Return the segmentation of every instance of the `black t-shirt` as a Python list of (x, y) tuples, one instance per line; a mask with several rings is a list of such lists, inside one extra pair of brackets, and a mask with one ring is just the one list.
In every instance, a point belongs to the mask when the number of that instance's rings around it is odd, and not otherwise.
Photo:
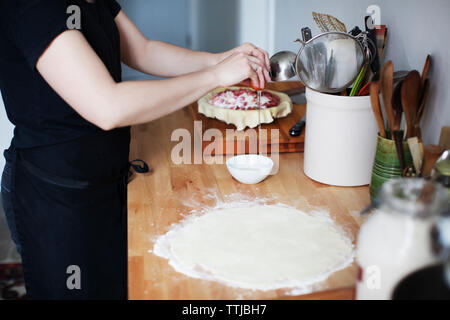
[(99, 128), (85, 120), (68, 105), (46, 82), (37, 71), (35, 65), (44, 51), (59, 34), (68, 29), (67, 22), (74, 12), (67, 10), (72, 5), (76, 5), (80, 8), (81, 16), (81, 31), (89, 43), (103, 62), (116, 82), (121, 82), (120, 43), (120, 37), (114, 19), (120, 10), (119, 4), (113, 0), (98, 0), (93, 3), (89, 3), (85, 0), (0, 0), (0, 88), (4, 101), (8, 117), (15, 126), (14, 139), (16, 148), (28, 148), (53, 145), (102, 132)]

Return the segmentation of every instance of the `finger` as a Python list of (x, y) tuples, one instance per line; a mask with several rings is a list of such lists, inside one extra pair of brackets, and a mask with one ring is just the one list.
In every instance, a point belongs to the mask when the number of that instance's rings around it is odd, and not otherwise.
[(262, 89), (264, 88), (265, 80), (263, 70), (264, 68), (259, 65), (256, 63), (251, 63), (251, 66), (257, 75), (259, 80), (259, 86), (256, 88), (260, 88)]
[(252, 63), (257, 65), (264, 69), (268, 69), (267, 68), (264, 62), (263, 62), (259, 59), (255, 57), (251, 56), (248, 56), (248, 60)]
[(269, 70), (270, 70), (271, 66), (270, 68), (270, 60), (268, 52), (264, 50), (262, 50), (263, 54), (264, 54), (266, 63)]
[(259, 88), (264, 89), (265, 87), (265, 79), (263, 71), (263, 68), (258, 68), (257, 73), (258, 73), (259, 81), (260, 81), (258, 89)]
[(264, 50), (259, 48), (255, 48), (255, 53), (254, 55), (261, 59), (267, 68), (268, 69), (270, 70), (270, 60), (268, 52)]
[[(270, 74), (268, 69), (267, 71), (266, 65), (264, 64), (261, 65), (259, 60), (253, 57), (249, 56), (249, 60), (253, 63), (259, 65), (257, 66), (261, 67), (264, 80), (264, 82), (270, 82), (271, 80)], [(255, 69), (256, 71), (256, 68)]]
[(256, 73), (253, 73), (250, 77), (250, 78), (252, 82), (253, 86), (250, 87), (254, 87), (254, 89), (259, 89), (260, 87), (258, 76)]
[(250, 87), (251, 85), (251, 80), (249, 79), (245, 79), (247, 80), (243, 80), (240, 84), (244, 85), (242, 86)]
[(264, 54), (261, 50), (255, 47), (252, 51), (251, 55), (254, 57), (255, 57), (261, 61), (259, 62), (267, 68), (268, 67), (265, 55)]
[(263, 70), (263, 71), (266, 82), (270, 82), (272, 80), (270, 74), (270, 72), (264, 69)]
[(246, 43), (242, 45), (242, 49), (248, 54), (251, 55), (251, 53), (255, 48), (256, 50), (256, 46), (251, 43)]
[(259, 77), (257, 73), (253, 68), (251, 68), (249, 77), (252, 82), (254, 87), (256, 88), (260, 88)]
[(263, 89), (264, 87), (264, 77), (262, 72), (262, 68), (258, 66), (255, 65), (251, 67), (253, 68), (256, 75), (258, 79), (258, 86), (257, 83), (254, 83), (253, 86), (255, 90), (259, 89)]
[(258, 75), (259, 83), (260, 84), (258, 88), (264, 89), (265, 83), (265, 79), (263, 71), (265, 69), (260, 66), (257, 66), (257, 68), (255, 70)]
[(269, 82), (271, 81), (270, 70), (271, 69), (269, 56), (267, 52), (263, 50), (262, 51), (264, 55), (265, 59), (265, 60), (267, 67), (268, 68), (264, 70), (264, 73), (266, 81)]

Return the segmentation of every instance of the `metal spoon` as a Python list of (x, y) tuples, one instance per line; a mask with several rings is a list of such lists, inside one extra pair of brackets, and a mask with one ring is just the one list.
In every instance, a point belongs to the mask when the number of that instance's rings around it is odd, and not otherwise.
[(272, 81), (283, 81), (288, 80), (295, 76), (295, 63), (297, 55), (295, 53), (288, 51), (280, 51), (270, 58), (270, 63), (271, 67), (270, 74)]

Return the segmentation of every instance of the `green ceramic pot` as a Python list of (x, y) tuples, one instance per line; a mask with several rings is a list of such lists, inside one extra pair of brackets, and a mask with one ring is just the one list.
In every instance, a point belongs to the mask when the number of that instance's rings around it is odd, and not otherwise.
[(401, 171), (397, 172), (392, 172), (380, 170), (374, 167), (373, 170), (373, 172), (381, 176), (388, 177), (392, 176), (396, 177), (397, 176), (402, 175), (402, 173)]
[(373, 169), (380, 171), (378, 172), (386, 173), (401, 174), (402, 172), (401, 168), (389, 168), (379, 164), (380, 163), (374, 163), (374, 165)]
[[(402, 172), (395, 145), (395, 141), (383, 138), (378, 136), (377, 150), (376, 153), (372, 173), (372, 177), (370, 187), (370, 196), (373, 201), (378, 191), (386, 181), (402, 177)], [(405, 161), (407, 166), (412, 165), (412, 157), (409, 148), (408, 143), (404, 142)]]

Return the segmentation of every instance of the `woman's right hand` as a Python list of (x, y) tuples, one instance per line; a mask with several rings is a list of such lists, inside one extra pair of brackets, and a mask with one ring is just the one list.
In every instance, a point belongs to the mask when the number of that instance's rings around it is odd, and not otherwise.
[(219, 86), (226, 87), (240, 83), (245, 80), (250, 79), (257, 88), (265, 88), (265, 80), (264, 71), (267, 67), (265, 65), (261, 65), (260, 61), (254, 57), (248, 55), (244, 53), (236, 53), (209, 69), (213, 72), (217, 80)]

